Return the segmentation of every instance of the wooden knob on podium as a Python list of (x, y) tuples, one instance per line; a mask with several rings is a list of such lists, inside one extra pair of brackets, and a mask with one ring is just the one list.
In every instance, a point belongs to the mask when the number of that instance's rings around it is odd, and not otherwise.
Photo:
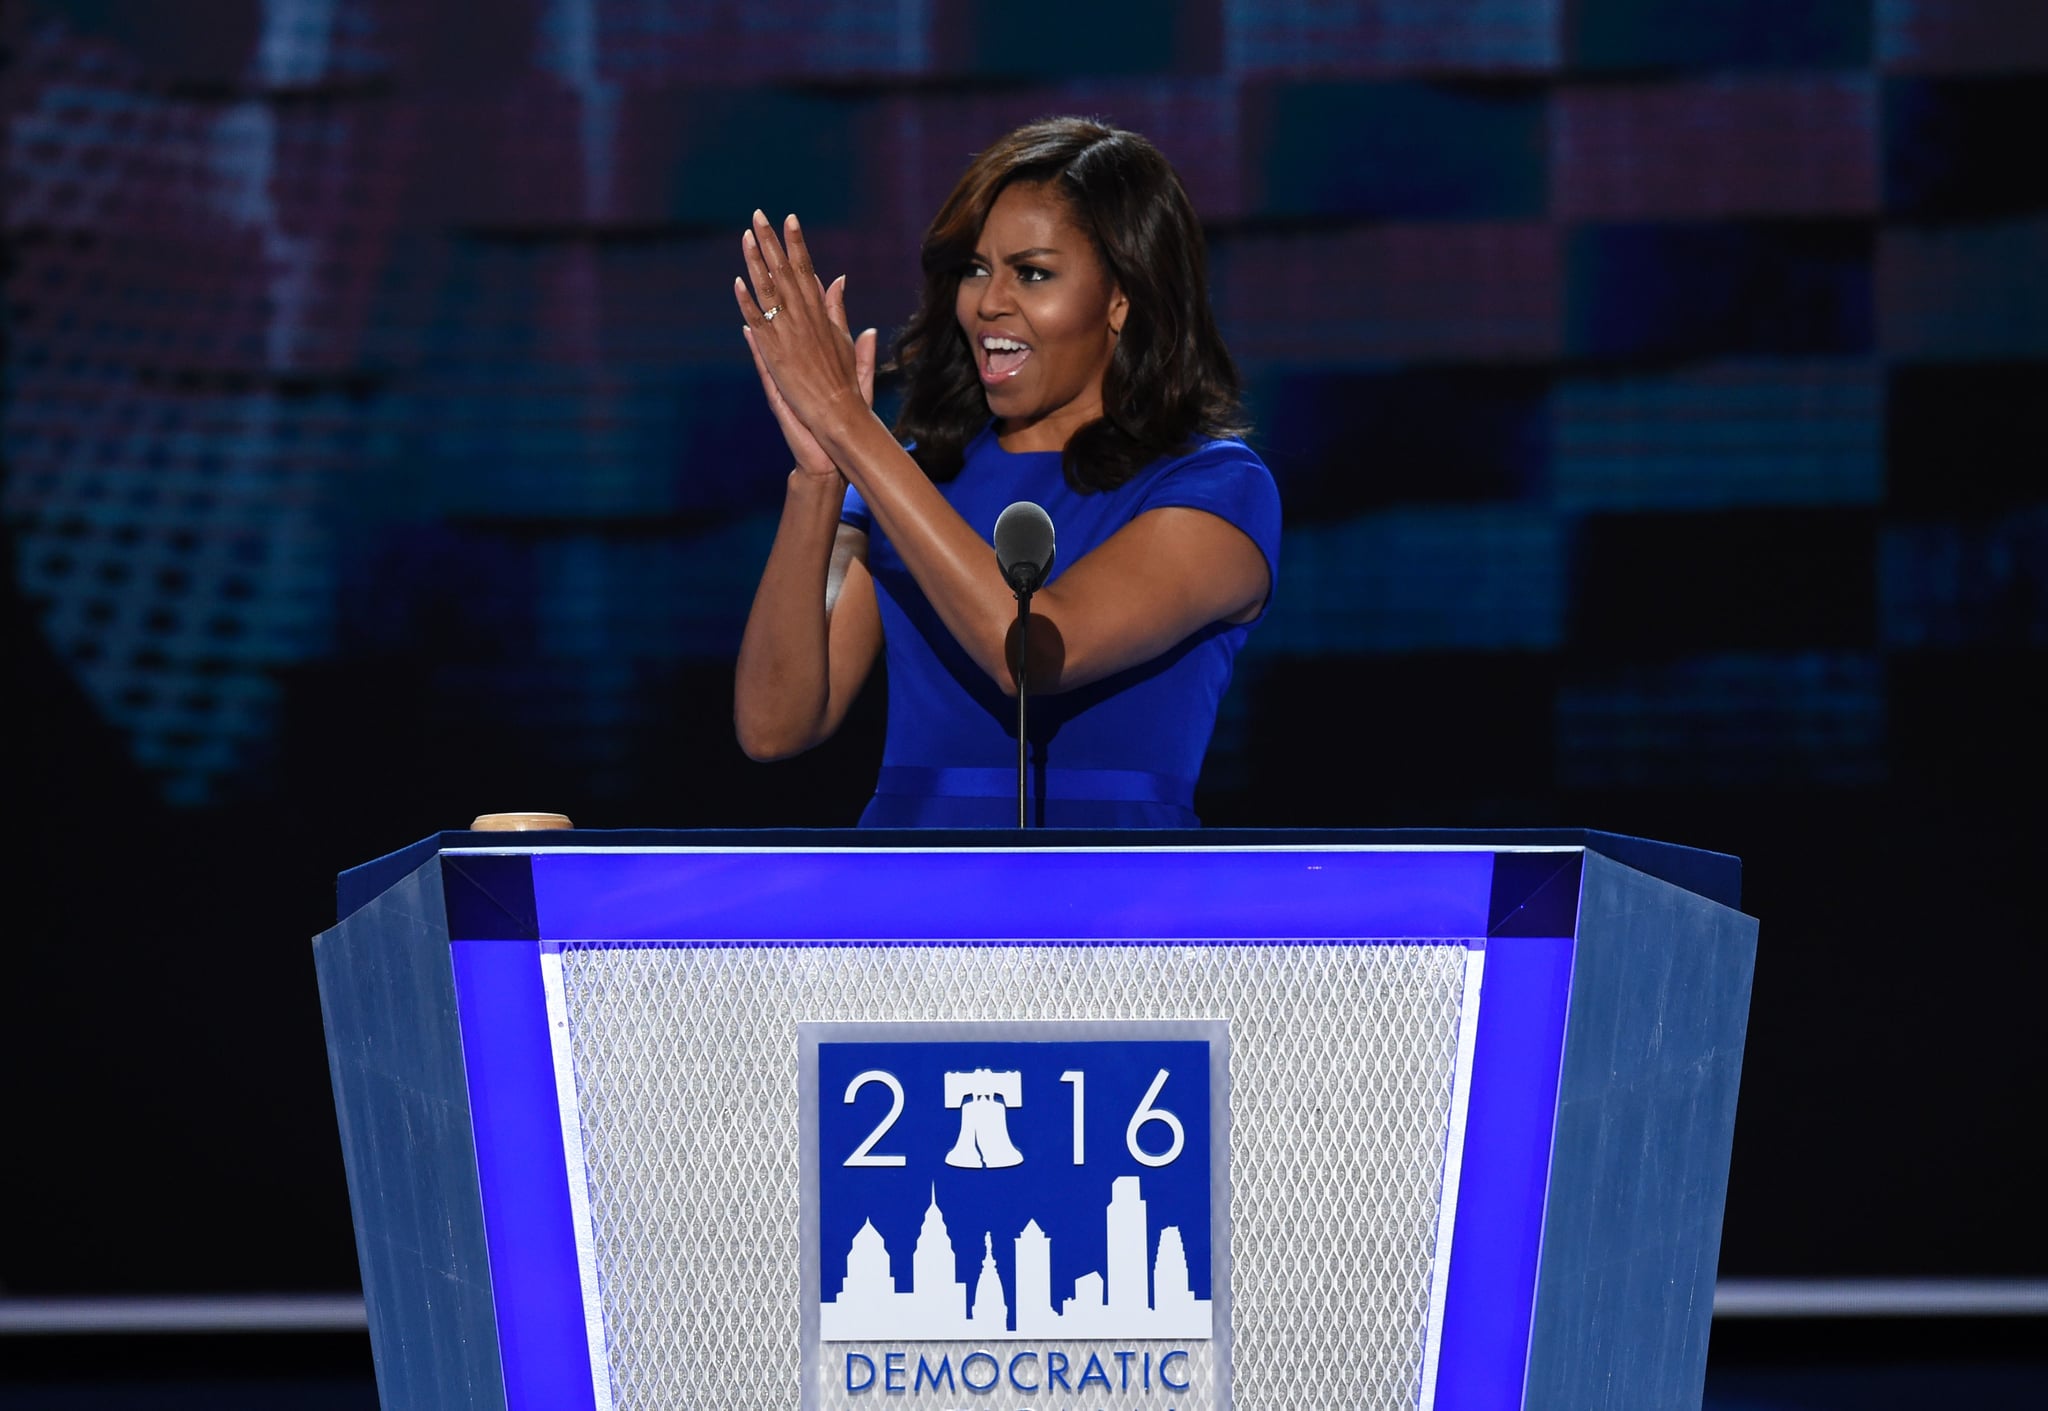
[(571, 829), (574, 825), (566, 815), (546, 812), (504, 812), (478, 815), (469, 826), (472, 831), (538, 831)]

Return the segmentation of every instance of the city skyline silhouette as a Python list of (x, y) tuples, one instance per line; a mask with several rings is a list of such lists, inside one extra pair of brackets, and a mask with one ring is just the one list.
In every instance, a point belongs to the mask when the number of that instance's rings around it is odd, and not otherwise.
[(912, 1255), (910, 1289), (899, 1289), (887, 1242), (870, 1218), (864, 1220), (844, 1255), (835, 1296), (821, 1297), (832, 1284), (828, 1273), (821, 1287), (820, 1336), (823, 1341), (961, 1341), (1040, 1337), (1207, 1339), (1213, 1334), (1213, 1302), (1194, 1297), (1181, 1225), (1162, 1226), (1155, 1250), (1140, 1176), (1113, 1177), (1103, 1219), (1103, 1258), (1099, 1266), (1073, 1280), (1073, 1290), (1053, 1307), (1052, 1241), (1032, 1214), (1015, 1236), (1007, 1285), (994, 1253), (995, 1232), (982, 1230), (983, 1255), (971, 1303), (933, 1182)]

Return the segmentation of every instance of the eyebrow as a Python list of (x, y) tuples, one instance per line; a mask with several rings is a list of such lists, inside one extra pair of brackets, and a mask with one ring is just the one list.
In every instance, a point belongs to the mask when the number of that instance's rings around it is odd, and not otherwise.
[[(1061, 251), (1047, 247), (1035, 247), (1012, 253), (1004, 257), (1003, 262), (1013, 264), (1019, 261), (1050, 255), (1060, 255)], [(977, 251), (971, 258), (986, 260), (986, 256)]]

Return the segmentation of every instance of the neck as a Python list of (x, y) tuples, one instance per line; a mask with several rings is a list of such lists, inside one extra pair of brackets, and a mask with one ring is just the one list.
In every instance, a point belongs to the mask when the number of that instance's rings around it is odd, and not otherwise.
[(1098, 402), (1084, 409), (1065, 408), (1037, 419), (996, 418), (995, 429), (998, 442), (1004, 451), (1015, 454), (1038, 452), (1062, 452), (1074, 433), (1102, 417), (1103, 412)]

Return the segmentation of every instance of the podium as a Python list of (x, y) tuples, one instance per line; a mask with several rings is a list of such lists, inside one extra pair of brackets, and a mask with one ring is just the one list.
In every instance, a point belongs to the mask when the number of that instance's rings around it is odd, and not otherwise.
[(340, 921), (313, 944), (382, 1405), (430, 1408), (1114, 1408), (1696, 1408), (1700, 1402), (1755, 941), (1735, 858), (1596, 832), (1206, 832), (1192, 833), (445, 833), (341, 875)]

